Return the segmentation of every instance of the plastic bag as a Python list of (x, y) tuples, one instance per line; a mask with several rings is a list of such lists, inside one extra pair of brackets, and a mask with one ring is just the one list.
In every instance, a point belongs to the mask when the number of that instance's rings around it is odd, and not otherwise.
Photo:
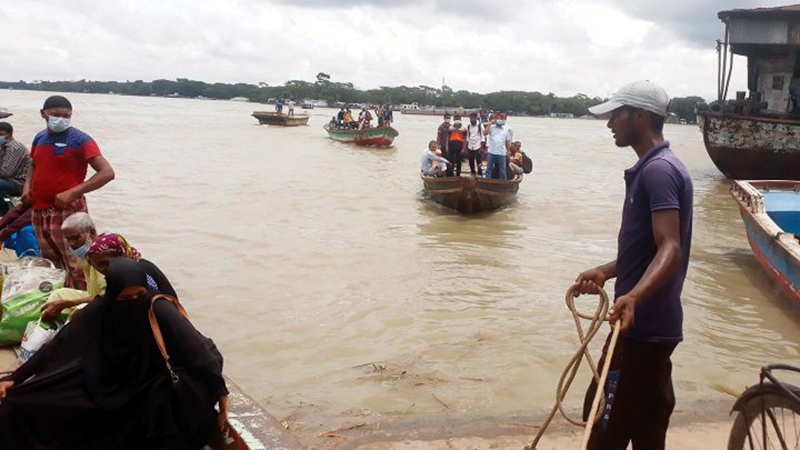
[(21, 365), (28, 361), (39, 349), (54, 338), (63, 325), (57, 322), (55, 324), (43, 323), (39, 320), (29, 322), (22, 338), (18, 360), (18, 364)]
[(1, 269), (5, 276), (2, 292), (2, 314), (0, 318), (0, 345), (6, 345), (15, 344), (20, 342), (29, 322), (37, 320), (41, 314), (41, 308), (53, 290), (63, 287), (66, 272), (56, 268), (49, 260), (38, 258), (24, 258), (12, 263), (3, 264)]

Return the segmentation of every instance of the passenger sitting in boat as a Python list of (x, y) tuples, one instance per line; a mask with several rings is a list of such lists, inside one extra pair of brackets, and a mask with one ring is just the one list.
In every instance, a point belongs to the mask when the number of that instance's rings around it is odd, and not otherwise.
[(373, 117), (369, 110), (367, 110), (365, 106), (363, 109), (363, 117), (360, 123), (359, 129), (364, 129), (371, 128), (371, 121)]
[(442, 167), (443, 164), (446, 168), (451, 163), (446, 159), (438, 155), (437, 142), (435, 141), (429, 141), (429, 147), (423, 153), (421, 159), (421, 171), (424, 175), (434, 177), (440, 177), (444, 176), (445, 172)]
[(339, 127), (339, 123), (336, 116), (333, 116), (330, 122), (329, 121), (329, 126), (331, 129), (335, 129)]
[(448, 129), (448, 149), (447, 158), (451, 163), (452, 168), (448, 168), (447, 176), (453, 176), (453, 166), (455, 169), (455, 175), (460, 177), (462, 162), (462, 151), (464, 150), (464, 146), (466, 135), (466, 128), (462, 126), (460, 115), (454, 115), (454, 125)]
[(222, 372), (223, 359), (212, 340), (202, 335), (192, 324), (176, 301), (160, 297), (162, 293), (149, 285), (146, 271), (139, 262), (117, 257), (108, 268), (106, 293), (91, 302), (47, 344), (29, 360), (0, 382), (0, 434), (3, 448), (16, 449), (167, 449), (224, 448), (222, 428), (228, 426), (228, 392)]
[(7, 122), (0, 122), (0, 214), (5, 214), (9, 209), (9, 205), (4, 201), (4, 197), (17, 197), (21, 196), (27, 173), (31, 164), (31, 159), (28, 149), (20, 142), (13, 137), (13, 126)]
[(523, 158), (521, 150), (522, 146), (521, 141), (515, 141), (509, 146), (508, 165), (508, 179), (513, 179), (517, 175), (521, 175), (524, 173), (523, 166)]
[(42, 315), (42, 320), (49, 321), (55, 320), (66, 309), (81, 307), (106, 291), (105, 274), (111, 259), (121, 257), (141, 262), (154, 289), (178, 297), (166, 276), (151, 262), (141, 258), (141, 254), (134, 248), (120, 235), (113, 233), (98, 235), (93, 221), (87, 213), (75, 213), (66, 219), (62, 227), (62, 231), (72, 251), (73, 256), (81, 260), (87, 283), (87, 291), (65, 288), (52, 292), (43, 308)]

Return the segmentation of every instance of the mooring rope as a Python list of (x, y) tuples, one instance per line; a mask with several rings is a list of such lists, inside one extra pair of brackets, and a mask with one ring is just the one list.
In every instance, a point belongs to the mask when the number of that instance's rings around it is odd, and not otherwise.
[[(599, 301), (594, 314), (587, 314), (578, 310), (575, 303), (578, 293), (578, 285), (574, 284), (567, 290), (565, 298), (566, 305), (571, 312), (577, 329), (580, 345), (562, 373), (556, 391), (556, 401), (552, 409), (529, 446), (524, 447), (524, 450), (536, 450), (538, 443), (557, 412), (573, 425), (585, 427), (583, 441), (581, 449), (586, 449), (593, 425), (599, 417), (598, 412), (604, 405), (603, 399), (605, 381), (609, 370), (612, 357), (619, 333), (621, 321), (615, 323), (604, 364), (600, 374), (588, 349), (590, 343), (605, 322), (610, 320), (608, 313), (610, 306), (608, 295), (602, 288), (598, 288)], [(597, 388), (588, 422), (572, 418), (563, 408), (563, 401), (575, 378), (581, 362), (585, 358), (592, 372)], [(581, 320), (590, 320), (586, 334)]]

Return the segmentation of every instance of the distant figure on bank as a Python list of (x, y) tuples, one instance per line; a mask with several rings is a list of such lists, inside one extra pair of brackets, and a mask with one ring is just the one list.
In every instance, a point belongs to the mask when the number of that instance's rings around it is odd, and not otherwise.
[[(493, 114), (490, 124), (484, 129), (483, 133), (488, 142), (488, 149), (486, 175), (487, 178), (495, 178), (503, 180), (507, 180), (506, 165), (506, 157), (510, 150), (510, 144), (512, 141), (513, 133), (506, 123), (506, 114), (497, 112)], [(493, 170), (495, 167), (499, 168), (498, 173), (495, 177)]]
[(478, 114), (473, 112), (470, 116), (470, 123), (467, 127), (466, 137), (470, 170), (472, 176), (476, 176), (476, 166), (477, 168), (477, 175), (482, 177), (482, 162), (480, 150), (482, 145), (485, 141), (483, 134), (483, 128), (478, 119)]
[(280, 114), (282, 113), (283, 107), (282, 99), (278, 98), (275, 100), (275, 108), (277, 113)]
[(442, 166), (446, 167), (450, 165), (450, 162), (446, 159), (436, 154), (438, 145), (436, 141), (429, 141), (429, 147), (423, 153), (421, 159), (421, 172), (425, 175), (433, 177), (444, 177), (445, 171)]
[(294, 113), (295, 102), (291, 99), (290, 98), (287, 104), (288, 106), (288, 115), (292, 116)]
[(442, 124), (438, 127), (436, 140), (441, 151), (445, 154), (448, 150), (448, 149), (450, 122), (451, 117), (449, 113), (445, 113)]
[(460, 176), (462, 163), (462, 151), (464, 151), (464, 145), (466, 137), (466, 128), (462, 126), (460, 114), (453, 117), (454, 122), (448, 131), (448, 159), (451, 163), (452, 167), (448, 168), (447, 176), (453, 176), (453, 168), (455, 168), (455, 176)]
[[(77, 212), (88, 212), (84, 194), (97, 190), (115, 178), (114, 170), (103, 156), (95, 141), (87, 134), (71, 126), (72, 105), (65, 97), (57, 95), (47, 98), (40, 113), (48, 127), (36, 134), (31, 147), (32, 164), (22, 194), (22, 202), (33, 206), (33, 224), (42, 255), (67, 271), (65, 287), (86, 290), (86, 284), (82, 270), (75, 265), (76, 261), (62, 232), (62, 225), (65, 219)], [(96, 173), (86, 180), (87, 170), (90, 165)]]
[(225, 449), (221, 430), (228, 425), (228, 392), (222, 372), (224, 360), (212, 340), (205, 337), (190, 322), (177, 302), (165, 298), (148, 284), (147, 275), (139, 262), (117, 257), (108, 268), (106, 294), (93, 300), (29, 360), (0, 382), (0, 441), (5, 449), (200, 449), (207, 445), (216, 450)]
[(15, 197), (20, 196), (25, 183), (25, 179), (30, 167), (31, 159), (27, 148), (20, 142), (13, 138), (13, 126), (7, 122), (0, 122), (0, 215), (4, 214), (8, 211), (9, 205), (1, 198), (6, 196)]
[[(610, 278), (616, 278), (614, 289), (615, 304), (610, 312), (613, 321), (621, 321), (621, 334), (610, 363), (614, 381), (607, 384), (605, 409), (600, 420), (594, 426), (588, 448), (594, 450), (625, 450), (632, 441), (633, 450), (661, 450), (665, 448), (666, 435), (675, 400), (671, 376), (672, 369), (671, 354), (683, 338), (681, 294), (688, 267), (692, 236), (693, 184), (687, 169), (670, 148), (662, 133), (670, 99), (662, 88), (648, 81), (640, 81), (623, 86), (608, 102), (588, 109), (594, 115), (610, 116), (608, 124), (618, 147), (633, 147), (639, 161), (624, 172), (626, 191), (618, 240), (617, 259), (581, 273), (576, 280), (580, 293), (596, 293)], [(594, 381), (587, 392), (584, 413), (586, 419), (597, 387)]]

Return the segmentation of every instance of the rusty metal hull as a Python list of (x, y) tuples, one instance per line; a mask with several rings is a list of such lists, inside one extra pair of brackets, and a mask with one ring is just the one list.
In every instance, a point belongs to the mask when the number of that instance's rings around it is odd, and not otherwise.
[(516, 201), (516, 197), (522, 177), (518, 175), (513, 180), (503, 180), (476, 178), (470, 176), (437, 178), (422, 175), (421, 178), (423, 182), (425, 195), (432, 200), (438, 203), (464, 214), (472, 214), (496, 210)]
[(800, 121), (741, 116), (706, 112), (700, 114), (700, 125), (708, 154), (718, 169), (727, 177), (732, 179), (775, 180), (787, 180), (800, 178)]

